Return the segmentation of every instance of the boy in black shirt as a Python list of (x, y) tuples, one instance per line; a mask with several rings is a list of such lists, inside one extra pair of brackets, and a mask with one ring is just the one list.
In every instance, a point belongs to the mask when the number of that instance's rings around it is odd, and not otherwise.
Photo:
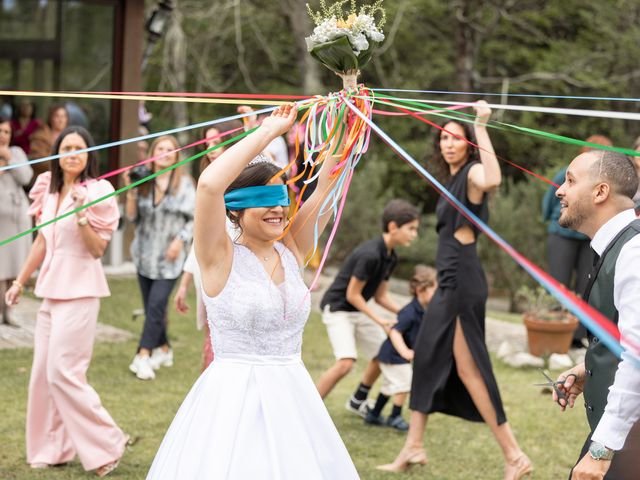
[(347, 403), (347, 409), (362, 416), (366, 415), (366, 398), (371, 387), (380, 374), (379, 362), (374, 359), (395, 320), (386, 320), (377, 315), (366, 302), (373, 297), (378, 304), (395, 315), (399, 310), (398, 305), (388, 296), (387, 289), (388, 280), (397, 263), (397, 257), (394, 250), (395, 246), (409, 246), (417, 236), (419, 213), (417, 208), (405, 201), (396, 199), (389, 202), (385, 208), (382, 217), (383, 234), (358, 246), (346, 259), (332, 284), (325, 293), (321, 302), (322, 315), (337, 362), (322, 375), (316, 384), (322, 398), (326, 397), (341, 378), (350, 372), (358, 356), (358, 349), (369, 361), (359, 387)]

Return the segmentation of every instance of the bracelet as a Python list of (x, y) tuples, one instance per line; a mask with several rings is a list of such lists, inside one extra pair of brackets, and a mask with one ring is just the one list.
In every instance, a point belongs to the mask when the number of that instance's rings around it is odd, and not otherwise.
[(22, 294), (24, 290), (24, 288), (23, 284), (18, 281), (19, 280), (15, 280), (12, 282), (12, 286), (16, 286), (19, 288), (20, 294)]
[(88, 219), (86, 216), (82, 216), (77, 219), (77, 225), (81, 227), (83, 227), (87, 225), (88, 223)]

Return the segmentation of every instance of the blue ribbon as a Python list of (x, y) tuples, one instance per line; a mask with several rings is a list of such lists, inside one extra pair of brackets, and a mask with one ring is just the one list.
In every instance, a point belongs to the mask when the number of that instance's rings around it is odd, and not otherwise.
[(286, 185), (262, 185), (236, 189), (224, 195), (225, 205), (228, 210), (235, 211), (249, 208), (266, 207), (281, 206), (285, 207), (290, 205), (290, 200)]
[[(531, 276), (537, 281), (564, 306), (578, 317), (582, 324), (603, 342), (607, 348), (620, 359), (626, 349), (610, 334), (584, 311), (580, 305), (559, 288), (550, 282), (530, 265), (524, 262), (513, 253), (519, 253), (507, 242), (463, 204), (419, 163), (412, 157), (396, 142), (377, 125), (349, 103), (346, 105), (372, 128), (374, 132), (436, 189), (439, 194), (447, 198), (452, 205), (475, 223), (492, 240), (501, 247)], [(627, 351), (628, 357), (636, 367), (640, 368), (640, 356), (633, 352)]]

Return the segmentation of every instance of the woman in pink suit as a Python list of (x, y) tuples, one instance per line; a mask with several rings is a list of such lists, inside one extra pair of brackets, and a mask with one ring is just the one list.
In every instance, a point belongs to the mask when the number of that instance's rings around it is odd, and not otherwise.
[[(7, 304), (15, 304), (19, 300), (24, 284), (36, 269), (40, 268), (34, 294), (45, 299), (38, 313), (34, 341), (34, 356), (29, 387), (26, 433), (27, 461), (34, 468), (43, 468), (71, 461), (77, 453), (85, 470), (95, 470), (98, 476), (104, 476), (115, 469), (129, 440), (101, 404), (98, 394), (87, 382), (86, 374), (91, 358), (101, 297), (110, 295), (100, 259), (120, 218), (115, 198), (109, 198), (41, 229), (16, 280), (6, 295)], [(98, 175), (98, 159), (94, 152), (73, 153), (94, 145), (91, 135), (81, 127), (69, 127), (61, 133), (54, 145), (54, 154), (71, 154), (53, 162), (51, 170), (40, 175), (30, 193), (33, 203), (28, 211), (40, 224), (113, 192), (113, 188), (108, 181), (90, 181)]]

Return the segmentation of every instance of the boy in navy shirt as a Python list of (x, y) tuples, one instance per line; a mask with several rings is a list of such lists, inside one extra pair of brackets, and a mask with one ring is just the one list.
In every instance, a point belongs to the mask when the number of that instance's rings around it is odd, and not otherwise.
[(366, 398), (372, 385), (380, 374), (379, 362), (374, 359), (395, 320), (387, 320), (379, 316), (366, 302), (372, 298), (381, 306), (395, 315), (400, 309), (387, 293), (388, 280), (397, 263), (397, 257), (394, 249), (398, 246), (409, 246), (417, 236), (419, 209), (403, 200), (391, 200), (385, 208), (382, 217), (382, 235), (360, 245), (347, 257), (332, 284), (325, 293), (321, 302), (322, 315), (337, 362), (321, 376), (316, 385), (323, 399), (342, 378), (350, 372), (358, 356), (358, 351), (369, 361), (359, 387), (347, 403), (347, 409), (364, 417), (366, 413)]
[[(382, 345), (377, 358), (379, 362), (383, 378), (379, 396), (373, 409), (367, 412), (364, 422), (375, 425), (387, 425), (402, 431), (408, 430), (409, 426), (401, 415), (402, 407), (411, 388), (412, 372), (411, 362), (414, 355), (413, 346), (426, 308), (437, 288), (437, 278), (436, 269), (423, 265), (416, 265), (410, 284), (410, 289), (414, 299), (397, 314), (398, 321), (390, 330), (389, 337)], [(382, 417), (381, 412), (391, 396), (393, 396), (393, 411), (386, 420)]]

